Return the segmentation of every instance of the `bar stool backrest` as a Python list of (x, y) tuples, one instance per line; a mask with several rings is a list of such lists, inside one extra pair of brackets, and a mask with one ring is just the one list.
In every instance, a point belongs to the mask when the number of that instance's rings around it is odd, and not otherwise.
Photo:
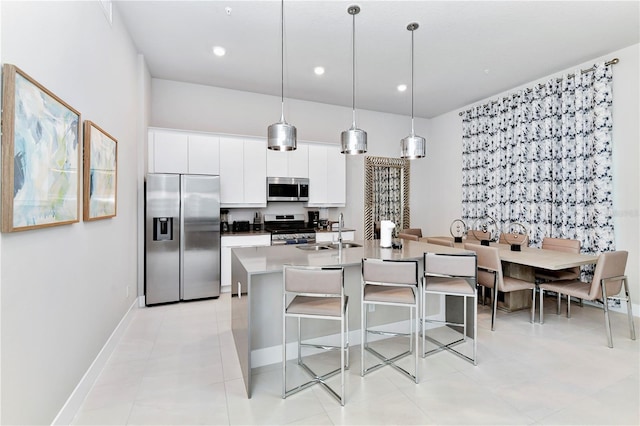
[(424, 269), (426, 275), (476, 278), (477, 264), (475, 253), (463, 254), (447, 254), (425, 253), (424, 258)]
[(363, 259), (362, 266), (362, 275), (365, 282), (375, 283), (377, 282), (388, 285), (418, 285), (418, 270), (417, 261), (402, 261), (371, 259)]
[(340, 295), (342, 291), (343, 283), (343, 268), (300, 267), (289, 266), (284, 269), (285, 279), (284, 278), (286, 292), (313, 294)]

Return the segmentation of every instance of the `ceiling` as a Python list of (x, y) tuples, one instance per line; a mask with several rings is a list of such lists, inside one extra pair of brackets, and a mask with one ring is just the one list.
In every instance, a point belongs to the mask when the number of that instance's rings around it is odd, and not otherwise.
[[(348, 5), (357, 4), (362, 8), (356, 19), (356, 108), (407, 115), (411, 115), (411, 34), (406, 25), (415, 21), (421, 26), (415, 32), (415, 74), (414, 81), (415, 117), (431, 118), (620, 49), (640, 42), (640, 1), (374, 1), (370, 0), (330, 1), (288, 0), (284, 2), (285, 25), (284, 46), (284, 97), (297, 99), (352, 107), (352, 58), (351, 47), (352, 17), (347, 12)], [(144, 55), (152, 77), (281, 96), (280, 1), (113, 1), (140, 52)], [(218, 58), (211, 53), (214, 45), (226, 47), (226, 55)], [(319, 65), (326, 67), (325, 75), (316, 76), (312, 70)], [(410, 86), (406, 92), (399, 92), (396, 88), (401, 82)]]

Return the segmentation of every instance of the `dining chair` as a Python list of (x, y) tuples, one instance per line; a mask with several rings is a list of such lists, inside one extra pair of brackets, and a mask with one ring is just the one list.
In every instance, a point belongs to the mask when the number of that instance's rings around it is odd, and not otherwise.
[(405, 228), (401, 230), (400, 229), (399, 233), (408, 234), (414, 235), (421, 239), (422, 235), (422, 231), (421, 228)]
[(433, 244), (450, 247), (454, 247), (454, 243), (452, 240), (434, 237), (427, 237), (426, 239), (427, 243)]
[[(361, 376), (378, 369), (386, 365), (390, 365), (408, 377), (417, 384), (419, 380), (418, 367), (418, 352), (419, 314), (418, 310), (420, 298), (420, 283), (418, 279), (418, 261), (412, 260), (392, 260), (370, 259), (364, 258), (362, 262), (361, 309)], [(410, 333), (396, 332), (369, 328), (368, 317), (369, 306), (383, 305), (410, 309)], [(409, 336), (409, 346), (408, 350), (392, 357), (386, 357), (372, 347), (368, 341), (368, 334), (387, 336)], [(413, 374), (395, 363), (401, 359), (412, 354), (414, 358), (414, 370)], [(382, 362), (367, 368), (365, 364), (365, 351), (369, 352)]]
[(477, 255), (478, 270), (477, 279), (478, 285), (492, 289), (492, 312), (491, 329), (493, 332), (497, 309), (498, 292), (504, 293), (522, 290), (532, 290), (531, 317), (529, 322), (534, 323), (535, 305), (535, 283), (508, 276), (503, 276), (502, 267), (498, 248), (494, 247), (465, 243), (463, 247), (467, 250), (474, 251)]
[[(568, 280), (579, 280), (581, 271), (579, 266), (560, 270), (550, 270), (538, 268), (535, 269), (535, 278), (538, 283), (542, 282)], [(541, 248), (545, 250), (553, 250), (572, 253), (580, 253), (581, 248), (581, 244), (579, 240), (573, 239), (558, 238), (544, 237), (543, 239)], [(561, 299), (561, 293), (557, 293), (557, 310), (560, 311)], [(567, 304), (570, 304), (570, 295), (567, 298)]]
[(418, 235), (407, 233), (401, 232), (399, 233), (398, 234), (398, 238), (402, 239), (407, 240), (419, 241), (420, 237)]
[[(445, 350), (449, 351), (477, 366), (477, 259), (475, 253), (449, 254), (424, 253), (424, 265), (423, 288), (421, 304), (422, 348), (422, 357)], [(462, 308), (460, 313), (454, 313), (447, 311), (445, 319), (431, 319), (427, 316), (426, 305), (428, 295), (436, 295), (440, 296), (462, 298)], [(449, 343), (445, 343), (433, 337), (427, 335), (428, 326), (433, 324), (450, 328), (462, 328), (461, 337)], [(459, 344), (467, 341), (468, 328), (467, 313), (467, 302), (468, 298), (472, 299), (473, 312), (472, 355), (470, 356), (454, 348)], [(426, 347), (426, 339), (433, 343), (438, 347), (427, 352)], [(461, 316), (462, 322), (458, 321)]]
[(504, 244), (514, 245), (518, 245), (528, 247), (529, 243), (528, 235), (519, 233), (501, 233), (499, 239), (499, 243)]
[[(629, 291), (628, 282), (625, 272), (628, 255), (628, 251), (615, 251), (599, 254), (592, 281), (589, 283), (578, 280), (544, 282), (539, 284), (540, 292), (540, 324), (544, 322), (542, 301), (545, 291), (551, 291), (576, 297), (585, 300), (593, 301), (602, 300), (605, 317), (605, 326), (609, 348), (613, 347), (608, 305), (608, 299), (627, 300), (627, 312), (631, 338), (635, 341), (635, 328), (633, 320), (632, 307)], [(567, 304), (567, 318), (570, 318), (570, 305)], [(618, 296), (624, 286), (625, 297)]]
[[(344, 406), (345, 400), (345, 368), (349, 368), (348, 315), (348, 297), (344, 293), (344, 271), (342, 267), (285, 266), (283, 272), (284, 290), (283, 294), (282, 349), (282, 399), (316, 384), (320, 384)], [(303, 319), (340, 321), (340, 346), (333, 346), (322, 344), (303, 343), (301, 333), (301, 321)], [(313, 378), (311, 380), (287, 391), (286, 374), (287, 354), (286, 329), (287, 318), (297, 318), (297, 364)], [(340, 350), (340, 367), (322, 375), (315, 373), (304, 361), (302, 355), (302, 347), (310, 347), (315, 349)], [(327, 379), (339, 373), (341, 374), (340, 393), (338, 393), (326, 383)]]
[(466, 239), (476, 240), (480, 241), (485, 240), (490, 240), (491, 238), (491, 234), (489, 231), (477, 230), (468, 230)]
[[(557, 270), (549, 270), (538, 268), (536, 268), (535, 273), (536, 279), (543, 281), (574, 280), (580, 278), (580, 267), (574, 267), (572, 268)], [(544, 237), (543, 239), (541, 248), (547, 250), (553, 250), (574, 253), (580, 253), (581, 247), (580, 241), (575, 239), (556, 238)]]

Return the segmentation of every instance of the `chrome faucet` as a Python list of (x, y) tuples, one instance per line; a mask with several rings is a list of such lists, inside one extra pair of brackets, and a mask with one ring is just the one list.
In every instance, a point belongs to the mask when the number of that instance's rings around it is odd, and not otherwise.
[(342, 229), (344, 225), (343, 222), (343, 214), (342, 211), (339, 215), (338, 226), (338, 241), (340, 245), (340, 249), (342, 246)]

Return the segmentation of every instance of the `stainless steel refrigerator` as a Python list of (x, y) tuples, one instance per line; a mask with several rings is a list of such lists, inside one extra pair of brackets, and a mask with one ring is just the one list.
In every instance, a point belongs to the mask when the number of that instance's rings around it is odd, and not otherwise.
[(220, 294), (220, 194), (219, 176), (164, 174), (148, 174), (146, 180), (145, 205), (145, 304), (150, 305), (171, 302), (216, 297)]

